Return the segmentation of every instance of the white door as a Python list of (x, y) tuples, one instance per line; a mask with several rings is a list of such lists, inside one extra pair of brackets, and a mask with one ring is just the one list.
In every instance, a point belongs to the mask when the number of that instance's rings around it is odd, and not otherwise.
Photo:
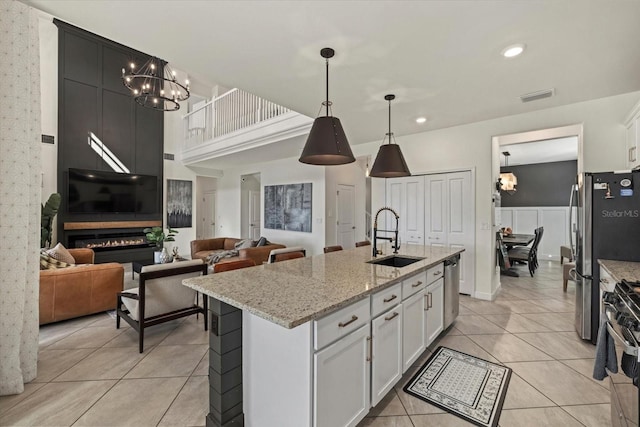
[(336, 208), (337, 216), (337, 234), (336, 243), (344, 248), (351, 248), (355, 247), (355, 234), (356, 230), (355, 221), (355, 188), (351, 185), (338, 184), (337, 191), (337, 204)]
[[(424, 176), (416, 176), (414, 177), (396, 178), (387, 180), (387, 205), (396, 211), (400, 217), (398, 225), (400, 243), (417, 244), (424, 244)], [(385, 215), (385, 221), (378, 225), (379, 229), (383, 228), (387, 230), (395, 230), (396, 222), (392, 214), (386, 212), (380, 215)], [(384, 233), (380, 236), (392, 236), (392, 233)]]
[(473, 279), (474, 275), (475, 253), (475, 208), (474, 197), (471, 187), (471, 171), (446, 173), (447, 195), (446, 241), (449, 247), (456, 248), (464, 247), (466, 251), (461, 254), (460, 267), (460, 292), (466, 294), (472, 294), (474, 290)]
[(382, 400), (387, 393), (402, 376), (402, 342), (403, 336), (402, 331), (403, 319), (402, 303), (394, 308), (380, 315), (372, 321), (372, 352), (371, 405), (375, 406)]
[(214, 238), (216, 229), (215, 222), (215, 215), (216, 211), (215, 208), (216, 192), (208, 192), (203, 194), (203, 202), (202, 225), (203, 239), (207, 239)]
[(426, 344), (427, 346), (431, 344), (443, 330), (444, 318), (443, 320), (444, 310), (444, 279), (440, 278), (426, 288), (427, 303), (428, 305), (426, 309)]
[(354, 426), (365, 417), (370, 408), (370, 374), (369, 353), (370, 327), (368, 322), (366, 325), (346, 336), (314, 355), (314, 427)]
[(261, 212), (260, 199), (260, 191), (249, 191), (249, 237), (253, 240), (258, 240), (260, 237)]
[(403, 327), (402, 331), (403, 335), (403, 373), (407, 371), (423, 352), (426, 346), (425, 315), (425, 297), (423, 292), (419, 292), (403, 301), (402, 305), (403, 309)]
[(426, 244), (433, 246), (445, 246), (447, 242), (447, 181), (446, 174), (426, 175), (425, 186), (425, 224)]

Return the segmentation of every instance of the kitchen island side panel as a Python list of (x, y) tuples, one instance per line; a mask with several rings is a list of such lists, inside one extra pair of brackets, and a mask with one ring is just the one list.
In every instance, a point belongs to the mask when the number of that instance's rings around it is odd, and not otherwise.
[(312, 322), (308, 322), (292, 329), (287, 329), (247, 312), (243, 312), (243, 400), (246, 426), (304, 427), (312, 425), (313, 401), (313, 333)]

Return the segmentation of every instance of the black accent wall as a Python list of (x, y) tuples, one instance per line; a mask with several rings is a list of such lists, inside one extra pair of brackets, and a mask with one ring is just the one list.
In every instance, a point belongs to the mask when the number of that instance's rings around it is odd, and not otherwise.
[[(122, 68), (127, 68), (132, 61), (139, 67), (148, 59), (148, 55), (60, 21), (53, 19), (59, 30), (59, 74), (58, 78), (59, 92), (58, 135), (58, 190), (62, 196), (62, 204), (58, 215), (59, 239), (67, 244), (63, 228), (64, 222), (162, 220), (163, 159), (164, 133), (163, 113), (142, 107), (136, 103), (121, 80)], [(133, 173), (158, 176), (158, 199), (157, 214), (71, 214), (67, 212), (68, 168), (75, 168), (111, 171), (110, 166), (88, 145), (88, 134), (91, 130), (122, 162)]]
[(501, 207), (556, 206), (568, 206), (571, 187), (576, 182), (577, 170), (577, 160), (523, 165), (501, 167), (501, 173), (510, 171), (516, 175), (518, 181), (517, 190), (514, 194), (501, 193)]

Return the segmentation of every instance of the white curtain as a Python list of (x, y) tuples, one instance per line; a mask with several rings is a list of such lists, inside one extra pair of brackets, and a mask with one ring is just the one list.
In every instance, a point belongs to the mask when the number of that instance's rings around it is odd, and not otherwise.
[(22, 3), (12, 0), (1, 0), (0, 5), (0, 109), (0, 395), (16, 394), (24, 391), (24, 384), (36, 378), (38, 346), (39, 316), (38, 312), (39, 282), (38, 252), (40, 243), (40, 229), (39, 224), (41, 191), (40, 128), (40, 86), (38, 20), (34, 10)]

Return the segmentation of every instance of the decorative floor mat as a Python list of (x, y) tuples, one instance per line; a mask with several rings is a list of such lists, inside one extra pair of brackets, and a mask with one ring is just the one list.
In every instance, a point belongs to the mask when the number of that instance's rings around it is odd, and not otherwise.
[(436, 406), (479, 426), (496, 427), (498, 423), (511, 374), (511, 369), (482, 359), (441, 346), (431, 356), (428, 360), (404, 388), (405, 392)]

